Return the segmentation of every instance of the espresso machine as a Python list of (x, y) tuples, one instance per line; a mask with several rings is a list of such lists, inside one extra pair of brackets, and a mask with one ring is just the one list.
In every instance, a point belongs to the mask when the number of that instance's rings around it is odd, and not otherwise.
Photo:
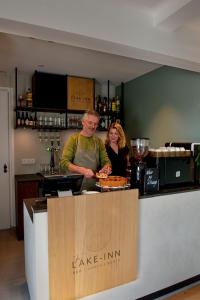
[(130, 142), (132, 151), (131, 165), (132, 169), (131, 180), (131, 188), (138, 188), (141, 194), (144, 192), (144, 177), (146, 165), (144, 159), (147, 155), (149, 150), (149, 138), (132, 138)]

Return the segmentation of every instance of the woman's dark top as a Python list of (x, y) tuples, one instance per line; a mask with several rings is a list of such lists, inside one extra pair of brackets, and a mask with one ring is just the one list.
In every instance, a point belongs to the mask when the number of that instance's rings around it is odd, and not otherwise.
[(126, 145), (124, 148), (120, 148), (117, 153), (108, 145), (106, 145), (106, 147), (107, 153), (112, 165), (112, 174), (110, 175), (119, 176), (126, 176), (127, 162), (127, 157), (129, 150), (129, 149)]

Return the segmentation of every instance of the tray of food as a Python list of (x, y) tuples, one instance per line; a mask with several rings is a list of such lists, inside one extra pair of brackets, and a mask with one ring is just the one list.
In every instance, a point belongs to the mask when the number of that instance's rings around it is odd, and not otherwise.
[(127, 178), (120, 176), (108, 176), (105, 178), (98, 178), (100, 179), (96, 182), (96, 186), (102, 189), (107, 189), (111, 190), (124, 189), (129, 187), (128, 180)]

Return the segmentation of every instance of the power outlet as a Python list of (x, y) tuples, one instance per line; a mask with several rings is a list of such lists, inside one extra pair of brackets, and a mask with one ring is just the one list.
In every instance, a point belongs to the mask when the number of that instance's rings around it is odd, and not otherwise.
[(21, 164), (24, 165), (31, 165), (35, 164), (35, 158), (25, 158), (21, 160)]

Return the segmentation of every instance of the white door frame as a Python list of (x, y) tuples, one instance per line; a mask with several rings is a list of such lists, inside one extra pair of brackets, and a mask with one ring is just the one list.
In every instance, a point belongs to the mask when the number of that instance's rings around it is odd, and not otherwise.
[(14, 173), (15, 175), (14, 166), (14, 119), (15, 121), (14, 114), (14, 107), (15, 107), (14, 103), (14, 99), (13, 88), (4, 87), (0, 87), (1, 91), (7, 91), (9, 96), (8, 111), (8, 129), (9, 147), (8, 151), (9, 151), (8, 155), (9, 165), (10, 166), (9, 173), (9, 181), (10, 197), (9, 202), (10, 200), (10, 227), (14, 227), (16, 225), (15, 214), (15, 182)]

